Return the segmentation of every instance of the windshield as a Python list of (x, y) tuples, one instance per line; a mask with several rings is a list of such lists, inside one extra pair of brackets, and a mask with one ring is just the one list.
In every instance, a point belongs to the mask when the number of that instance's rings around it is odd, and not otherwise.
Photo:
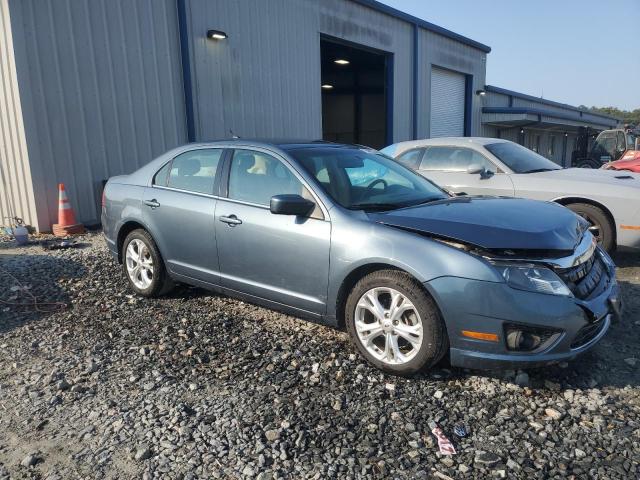
[(518, 144), (511, 142), (499, 142), (501, 143), (486, 144), (485, 148), (511, 169), (515, 173), (529, 173), (553, 170), (562, 169), (557, 164), (534, 152)]
[(389, 210), (447, 198), (447, 194), (434, 184), (403, 166), (377, 152), (362, 149), (345, 147), (325, 147), (293, 149), (289, 152), (315, 179), (322, 188), (338, 203), (344, 207), (355, 210)]

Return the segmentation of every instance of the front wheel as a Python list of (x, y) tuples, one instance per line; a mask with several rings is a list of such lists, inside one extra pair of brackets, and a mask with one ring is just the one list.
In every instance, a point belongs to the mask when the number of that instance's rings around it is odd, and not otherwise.
[(406, 273), (393, 270), (382, 270), (367, 275), (356, 284), (347, 300), (345, 316), (346, 324), (352, 340), (362, 355), (377, 368), (387, 372), (402, 375), (408, 375), (436, 364), (444, 355), (448, 347), (447, 333), (441, 316), (433, 300), (418, 282)]
[(129, 233), (123, 244), (123, 270), (132, 289), (137, 293), (146, 297), (154, 297), (168, 292), (173, 284), (168, 276), (158, 249), (151, 235), (144, 230), (138, 229)]
[(568, 208), (586, 220), (590, 225), (589, 230), (596, 239), (599, 245), (608, 252), (611, 252), (615, 247), (614, 232), (614, 228), (605, 212), (601, 209), (591, 204), (580, 203), (568, 204)]
[(577, 162), (576, 167), (579, 168), (598, 169), (603, 165), (591, 159), (582, 159)]

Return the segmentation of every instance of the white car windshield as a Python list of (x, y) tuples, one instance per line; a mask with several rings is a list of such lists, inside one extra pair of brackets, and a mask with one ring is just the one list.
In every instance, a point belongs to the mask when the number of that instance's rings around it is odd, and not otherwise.
[(511, 142), (500, 142), (485, 145), (485, 148), (511, 169), (515, 173), (532, 173), (539, 172), (562, 169), (562, 167), (540, 155), (518, 144)]
[(289, 152), (315, 179), (322, 188), (338, 203), (344, 207), (354, 210), (390, 210), (448, 198), (448, 194), (423, 177), (377, 152), (353, 147), (319, 147), (295, 149)]

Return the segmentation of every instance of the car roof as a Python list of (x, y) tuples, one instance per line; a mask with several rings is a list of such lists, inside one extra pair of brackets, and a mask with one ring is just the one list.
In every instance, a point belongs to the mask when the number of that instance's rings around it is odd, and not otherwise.
[(219, 140), (204, 142), (192, 143), (191, 146), (215, 146), (219, 145), (234, 146), (234, 145), (248, 147), (276, 147), (282, 150), (288, 150), (306, 148), (371, 148), (365, 146), (352, 144), (338, 143), (322, 140), (294, 139), (257, 139), (231, 138), (233, 139)]
[(405, 148), (409, 147), (431, 145), (437, 146), (440, 145), (466, 146), (473, 145), (483, 146), (495, 143), (509, 143), (508, 140), (484, 137), (439, 137), (441, 138), (426, 139), (407, 141), (394, 144), (396, 146), (401, 146)]

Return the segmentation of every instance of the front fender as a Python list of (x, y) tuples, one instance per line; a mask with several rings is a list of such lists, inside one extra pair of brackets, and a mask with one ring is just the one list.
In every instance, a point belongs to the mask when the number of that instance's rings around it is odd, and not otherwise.
[[(345, 224), (338, 222), (333, 224), (328, 305), (336, 305), (342, 284), (352, 272), (364, 266), (373, 264), (386, 265), (406, 271), (423, 284), (439, 277), (448, 276), (503, 283), (503, 279), (494, 268), (481, 258), (423, 235), (389, 226), (362, 221)], [(335, 312), (328, 312), (329, 316)]]

